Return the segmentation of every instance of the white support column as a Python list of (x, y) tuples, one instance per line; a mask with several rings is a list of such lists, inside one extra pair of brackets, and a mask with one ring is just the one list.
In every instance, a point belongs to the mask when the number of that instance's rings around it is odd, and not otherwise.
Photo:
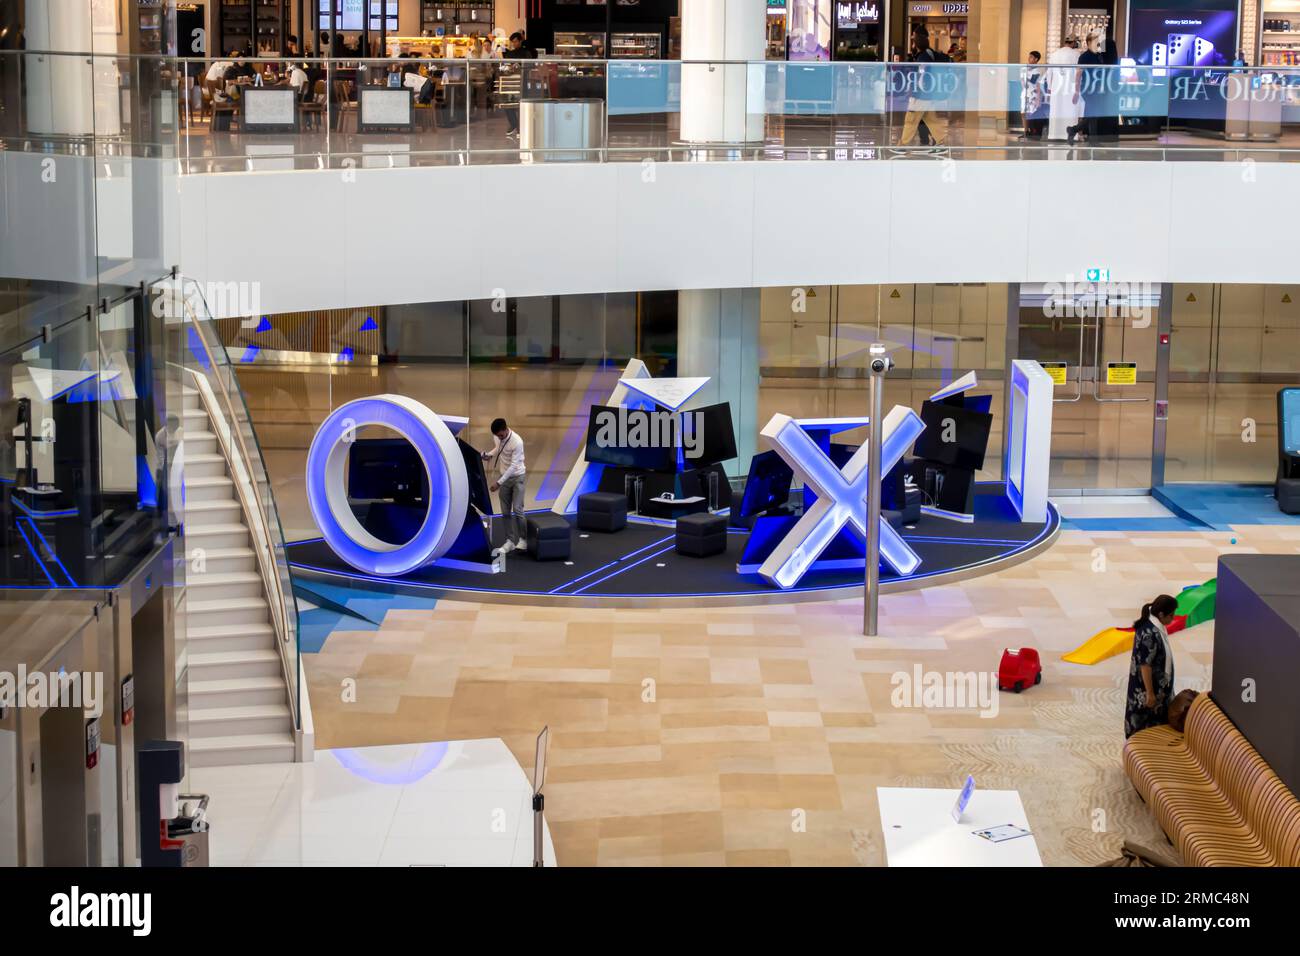
[(82, 56), (27, 54), (23, 57), (27, 83), (27, 108), (28, 130), (34, 133), (80, 136), (94, 134), (93, 75), (89, 57), (84, 55), (93, 49), (91, 6), (89, 0), (27, 0), (25, 11), (26, 49), (36, 51), (78, 53)]
[[(736, 144), (761, 141), (763, 135), (766, 34), (766, 5), (759, 0), (689, 0), (682, 8), (681, 135), (684, 142), (704, 144)], [(755, 65), (719, 65), (715, 61), (749, 61)]]
[(688, 404), (694, 408), (725, 402), (730, 403), (738, 455), (736, 461), (724, 464), (729, 474), (746, 475), (756, 448), (758, 429), (758, 400), (759, 382), (758, 353), (760, 289), (679, 290), (677, 372), (681, 377), (707, 376), (711, 379)]

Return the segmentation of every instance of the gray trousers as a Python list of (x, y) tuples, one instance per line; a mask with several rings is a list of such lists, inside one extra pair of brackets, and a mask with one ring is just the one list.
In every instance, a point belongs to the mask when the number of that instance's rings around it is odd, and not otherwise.
[(521, 475), (500, 483), (498, 491), (501, 514), (504, 520), (506, 540), (516, 543), (526, 538), (526, 522), (524, 514), (525, 490), (526, 475)]

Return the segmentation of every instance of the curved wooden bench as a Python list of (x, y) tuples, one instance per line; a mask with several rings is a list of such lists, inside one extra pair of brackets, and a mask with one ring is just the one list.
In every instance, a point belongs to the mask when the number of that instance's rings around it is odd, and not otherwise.
[(1207, 694), (1200, 694), (1188, 712), (1184, 735), (1165, 725), (1140, 731), (1127, 740), (1122, 751), (1125, 771), (1187, 863), (1198, 866), (1300, 866), (1300, 803)]

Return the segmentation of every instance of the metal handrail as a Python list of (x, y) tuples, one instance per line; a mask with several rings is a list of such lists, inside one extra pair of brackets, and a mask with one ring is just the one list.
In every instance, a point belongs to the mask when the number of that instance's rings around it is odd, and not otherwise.
[[(299, 729), (301, 720), (298, 704), (298, 662), (287, 660), (287, 645), (290, 640), (287, 597), (284, 592), (273, 547), (269, 544), (272, 524), (261, 496), (257, 491), (252, 456), (234, 413), (235, 405), (220, 375), (215, 375), (225, 407), (226, 431), (232, 433), (237, 444), (248, 483), (247, 490), (236, 474), (234, 483), (241, 499), (253, 498), (250, 511), (256, 514), (264, 533), (251, 535), (257, 549), (259, 567), (264, 581), (272, 593), (274, 607), (272, 617), (292, 705), (291, 709), (295, 729)], [(185, 318), (192, 326), (211, 365), (215, 369), (219, 363), (204, 333), (203, 325), (191, 309), (189, 296), (182, 296), (182, 307)], [(226, 447), (225, 436), (219, 433), (216, 438)], [(228, 457), (233, 459), (233, 449), (227, 446)], [(191, 370), (196, 377), (200, 374)], [(196, 286), (195, 291), (202, 297)]]

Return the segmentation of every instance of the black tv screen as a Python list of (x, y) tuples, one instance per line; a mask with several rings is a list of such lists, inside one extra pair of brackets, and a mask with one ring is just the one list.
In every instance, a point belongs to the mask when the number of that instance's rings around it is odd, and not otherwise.
[[(957, 405), (925, 401), (922, 406), (921, 417), (926, 427), (915, 443), (914, 453), (916, 457), (947, 465), (969, 469), (975, 471), (983, 467), (992, 421), (992, 415)], [(951, 441), (944, 441), (946, 431), (951, 431)]]
[(351, 499), (411, 501), (426, 497), (424, 464), (415, 448), (404, 438), (358, 439), (353, 442), (348, 454), (348, 494)]
[(775, 451), (766, 451), (753, 456), (745, 485), (740, 512), (741, 517), (760, 515), (770, 509), (784, 504), (789, 500), (793, 477), (793, 471)]
[(695, 467), (727, 461), (737, 457), (737, 447), (729, 403), (721, 403), (692, 411), (702, 417), (696, 419), (702, 432), (702, 454), (697, 457), (686, 459), (687, 467)]
[(669, 416), (667, 412), (598, 405), (593, 405), (590, 410), (585, 454), (587, 462), (638, 470), (675, 472), (677, 468), (677, 447), (670, 441), (676, 431), (668, 427)]
[(457, 444), (464, 460), (469, 489), (469, 503), (483, 514), (492, 514), (493, 510), (488, 485), (480, 452), (457, 437)]

